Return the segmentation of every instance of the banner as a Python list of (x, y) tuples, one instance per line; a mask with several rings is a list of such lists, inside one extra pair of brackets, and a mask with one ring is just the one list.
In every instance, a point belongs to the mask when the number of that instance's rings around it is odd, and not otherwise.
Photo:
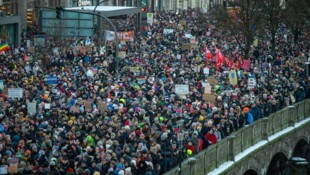
[(47, 76), (46, 82), (49, 86), (50, 85), (58, 84), (58, 77), (56, 76), (49, 76), (48, 78)]
[(33, 102), (29, 102), (27, 106), (28, 113), (31, 115), (36, 114), (36, 104)]
[(163, 34), (167, 35), (168, 34), (173, 34), (174, 30), (172, 29), (168, 29), (164, 28), (163, 33)]
[(237, 85), (238, 84), (237, 75), (236, 71), (235, 70), (231, 70), (230, 72), (229, 70), (229, 81), (231, 85)]
[(117, 32), (122, 34), (122, 39), (120, 40), (129, 41), (133, 41), (134, 39), (134, 31), (130, 31), (126, 32)]
[(137, 78), (137, 83), (141, 85), (145, 83), (146, 83), (146, 78), (144, 77), (141, 77)]
[(175, 85), (175, 93), (178, 95), (185, 95), (189, 94), (189, 86), (187, 85)]
[(149, 25), (153, 25), (154, 19), (153, 13), (147, 13), (147, 22)]
[(114, 41), (115, 33), (112, 31), (110, 31), (106, 30), (105, 37), (106, 40), (109, 41)]
[(247, 71), (250, 71), (250, 60), (243, 60), (242, 68)]
[(23, 98), (23, 89), (21, 88), (9, 88), (8, 91), (8, 97), (11, 98)]

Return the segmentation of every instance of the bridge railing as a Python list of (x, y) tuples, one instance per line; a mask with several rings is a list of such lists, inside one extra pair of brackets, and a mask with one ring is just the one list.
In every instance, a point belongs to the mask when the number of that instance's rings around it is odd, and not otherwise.
[[(235, 156), (248, 148), (261, 141), (268, 140), (268, 137), (274, 134), (303, 120), (310, 117), (310, 99), (308, 99), (290, 106), (272, 114), (268, 117), (261, 119), (257, 121), (253, 124), (245, 127), (231, 134), (231, 136), (224, 139), (218, 144), (212, 145), (198, 154), (192, 157), (193, 159), (189, 158), (182, 162), (181, 170), (181, 175), (205, 175), (213, 170), (217, 168), (224, 163), (230, 161), (235, 161)], [(176, 167), (171, 170), (165, 173), (165, 175), (175, 175), (180, 174), (180, 170), (179, 167)]]

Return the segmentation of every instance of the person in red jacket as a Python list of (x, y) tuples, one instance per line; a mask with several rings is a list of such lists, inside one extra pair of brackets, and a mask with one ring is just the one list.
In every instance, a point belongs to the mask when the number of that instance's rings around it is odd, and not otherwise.
[(191, 150), (192, 154), (193, 153), (195, 152), (195, 148), (192, 140), (189, 140), (186, 146), (187, 150)]
[(205, 135), (206, 139), (211, 143), (209, 144), (216, 144), (217, 143), (217, 139), (214, 133), (214, 128), (210, 129), (208, 133)]

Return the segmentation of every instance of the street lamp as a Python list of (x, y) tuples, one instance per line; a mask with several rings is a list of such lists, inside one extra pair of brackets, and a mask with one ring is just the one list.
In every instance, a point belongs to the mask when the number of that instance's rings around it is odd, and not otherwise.
[(179, 144), (179, 175), (180, 175), (183, 173), (181, 172), (182, 168), (181, 170), (182, 164), (182, 157), (183, 147), (184, 135), (180, 127), (179, 128), (179, 132), (177, 136), (177, 140)]

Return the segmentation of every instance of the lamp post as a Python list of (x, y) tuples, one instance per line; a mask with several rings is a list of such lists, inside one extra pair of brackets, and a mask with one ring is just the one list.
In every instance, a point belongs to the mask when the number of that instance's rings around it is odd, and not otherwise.
[(179, 144), (179, 152), (180, 150), (179, 155), (179, 175), (183, 174), (182, 173), (182, 157), (183, 147), (184, 135), (180, 127), (179, 128), (179, 132), (177, 136), (177, 140)]

